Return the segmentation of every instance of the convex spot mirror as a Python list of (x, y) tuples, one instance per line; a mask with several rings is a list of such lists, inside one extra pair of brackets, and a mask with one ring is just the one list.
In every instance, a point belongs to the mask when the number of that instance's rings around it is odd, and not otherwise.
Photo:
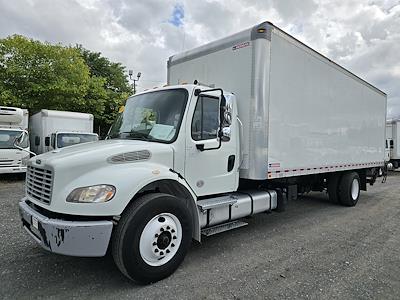
[(233, 104), (232, 106), (232, 101), (229, 96), (227, 100), (224, 95), (222, 95), (221, 102), (221, 129), (221, 135), (220, 133), (221, 140), (225, 142), (230, 141), (231, 135), (231, 131), (232, 117), (233, 111), (232, 113)]

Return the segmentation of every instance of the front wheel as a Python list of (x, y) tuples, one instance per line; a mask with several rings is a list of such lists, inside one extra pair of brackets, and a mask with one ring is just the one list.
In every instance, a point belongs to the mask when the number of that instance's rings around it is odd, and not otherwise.
[(130, 207), (123, 214), (118, 225), (113, 234), (112, 249), (114, 260), (122, 273), (132, 280), (144, 283), (154, 282), (162, 279), (172, 274), (179, 266), (183, 260), (191, 243), (192, 231), (192, 227), (191, 214), (184, 201), (171, 195), (157, 193), (146, 195), (134, 201)]

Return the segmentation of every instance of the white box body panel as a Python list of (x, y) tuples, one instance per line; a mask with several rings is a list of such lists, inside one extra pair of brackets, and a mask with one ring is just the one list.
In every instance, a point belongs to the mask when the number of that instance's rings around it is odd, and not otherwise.
[(269, 138), (268, 163), (276, 166), (271, 172), (277, 171), (293, 173), (300, 173), (314, 168), (333, 169), (345, 165), (358, 166), (362, 164), (384, 162), (384, 146), (386, 107), (386, 97), (361, 81), (354, 78), (337, 67), (318, 54), (278, 31), (272, 31), (271, 66), (269, 117)]
[[(239, 116), (244, 125), (243, 144), (244, 161), (240, 173), (241, 178), (256, 179), (274, 178), (370, 167), (383, 165), (385, 152), (386, 97), (384, 93), (295, 39), (269, 23), (262, 23), (254, 28), (184, 53), (171, 57), (168, 63), (168, 84), (177, 84), (183, 81), (192, 82), (196, 79), (202, 83), (211, 84), (233, 93), (237, 96)], [(265, 30), (261, 35), (256, 31), (261, 25)]]
[[(50, 137), (52, 133), (65, 132), (88, 133), (93, 133), (93, 115), (91, 114), (72, 112), (60, 111), (46, 110), (42, 110), (30, 117), (30, 138), (32, 151), (38, 154), (43, 153), (47, 151), (44, 141), (46, 137)], [(40, 145), (35, 145), (35, 137), (40, 137)]]

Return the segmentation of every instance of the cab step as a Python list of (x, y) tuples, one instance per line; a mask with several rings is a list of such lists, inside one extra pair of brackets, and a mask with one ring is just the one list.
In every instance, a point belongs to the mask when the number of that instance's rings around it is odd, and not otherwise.
[(206, 228), (202, 229), (201, 233), (206, 236), (209, 236), (224, 232), (230, 230), (242, 227), (248, 225), (248, 223), (238, 220), (237, 220), (230, 222), (221, 224)]
[(235, 204), (237, 202), (237, 198), (236, 198), (231, 195), (227, 196), (223, 196), (201, 200), (197, 201), (197, 205), (200, 209), (201, 211), (205, 211), (209, 209), (211, 209), (222, 206), (227, 206)]

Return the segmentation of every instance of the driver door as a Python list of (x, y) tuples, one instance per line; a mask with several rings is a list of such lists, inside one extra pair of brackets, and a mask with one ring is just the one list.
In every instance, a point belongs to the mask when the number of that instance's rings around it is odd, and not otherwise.
[(186, 126), (187, 131), (186, 138), (185, 167), (185, 178), (198, 197), (200, 196), (223, 193), (236, 190), (237, 180), (237, 163), (235, 139), (231, 139), (220, 142), (218, 135), (220, 122), (220, 97), (207, 94), (201, 94), (197, 97), (191, 99), (197, 103), (191, 105), (191, 110), (188, 115)]

